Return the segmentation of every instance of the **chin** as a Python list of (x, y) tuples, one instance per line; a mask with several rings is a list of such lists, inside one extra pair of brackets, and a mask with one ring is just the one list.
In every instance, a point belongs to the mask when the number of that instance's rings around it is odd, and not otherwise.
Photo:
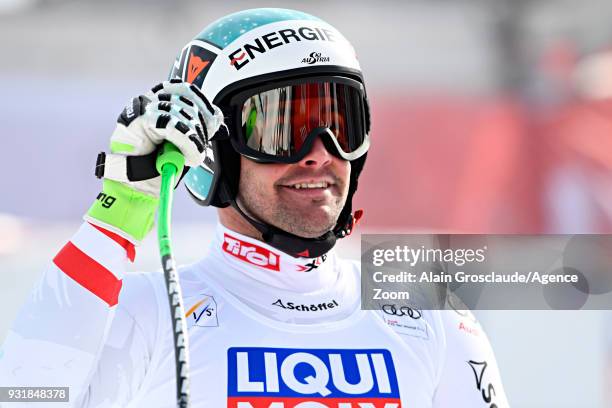
[(287, 225), (282, 229), (286, 230), (286, 231), (303, 238), (317, 238), (323, 235), (334, 228), (336, 221), (331, 222), (328, 217), (320, 222), (315, 222), (317, 220), (309, 219), (307, 224), (301, 224), (298, 222)]
[(331, 208), (328, 206), (320, 206), (315, 208), (295, 210), (297, 209), (277, 208), (274, 214), (266, 214), (266, 216), (261, 218), (265, 222), (289, 233), (304, 238), (318, 238), (334, 228), (337, 222), (341, 209)]

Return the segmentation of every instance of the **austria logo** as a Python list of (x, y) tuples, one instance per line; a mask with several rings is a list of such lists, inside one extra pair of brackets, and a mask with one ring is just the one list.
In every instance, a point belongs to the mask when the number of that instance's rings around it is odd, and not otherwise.
[(225, 233), (222, 247), (223, 251), (239, 259), (244, 262), (267, 269), (274, 271), (280, 271), (279, 255), (267, 249), (252, 243), (246, 242)]
[(324, 56), (319, 52), (313, 52), (309, 54), (309, 56), (302, 59), (301, 63), (311, 64), (310, 65), (320, 62), (330, 62), (330, 57), (326, 57)]
[(396, 373), (390, 351), (381, 349), (292, 349), (270, 348), (229, 348), (228, 353), (228, 408), (402, 408)]

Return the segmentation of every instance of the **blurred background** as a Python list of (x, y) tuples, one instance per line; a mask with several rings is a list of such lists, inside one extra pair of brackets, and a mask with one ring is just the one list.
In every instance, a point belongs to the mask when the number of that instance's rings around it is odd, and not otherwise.
[[(355, 46), (365, 74), (373, 112), (373, 143), (355, 204), (366, 210), (361, 232), (576, 233), (612, 233), (612, 2), (608, 0), (520, 0), (334, 1), (234, 2), (140, 0), (122, 1), (0, 0), (0, 81), (3, 95), (0, 110), (2, 148), (0, 163), (0, 342), (31, 286), (53, 256), (78, 227), (80, 219), (98, 193), (99, 183), (93, 175), (96, 154), (106, 148), (118, 114), (129, 99), (165, 79), (177, 53), (202, 27), (225, 14), (253, 7), (281, 7), (301, 9), (333, 23)], [(611, 388), (612, 317), (606, 312), (482, 312), (477, 312), (495, 348), (506, 391), (513, 407), (612, 407)], [(207, 246), (216, 211), (198, 207), (181, 188), (175, 203), (175, 245), (178, 258), (183, 263), (197, 259)], [(159, 269), (155, 244), (150, 238), (139, 252), (135, 269)], [(340, 243), (342, 253), (359, 258), (359, 239)]]

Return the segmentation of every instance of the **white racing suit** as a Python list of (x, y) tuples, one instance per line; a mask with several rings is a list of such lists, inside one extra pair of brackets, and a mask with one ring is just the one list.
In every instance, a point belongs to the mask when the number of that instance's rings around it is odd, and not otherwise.
[[(384, 310), (366, 311), (360, 310), (359, 264), (339, 259), (333, 251), (317, 259), (293, 258), (267, 245), (219, 226), (217, 236), (206, 256), (198, 263), (179, 269), (188, 325), (190, 350), (191, 405), (195, 408), (375, 408), (508, 407), (495, 360), (486, 335), (470, 313), (459, 311), (421, 311), (385, 305)], [(125, 273), (128, 259), (135, 253), (131, 243), (112, 233), (85, 223), (54, 259), (19, 314), (0, 352), (0, 386), (69, 386), (71, 403), (31, 404), (37, 406), (118, 407), (176, 407), (174, 350), (169, 307), (162, 273)], [(23, 403), (0, 406), (29, 406)]]

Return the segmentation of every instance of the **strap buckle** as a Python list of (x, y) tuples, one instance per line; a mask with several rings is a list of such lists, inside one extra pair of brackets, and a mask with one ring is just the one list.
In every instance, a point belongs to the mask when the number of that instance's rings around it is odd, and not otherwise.
[(103, 178), (104, 174), (105, 166), (106, 156), (105, 152), (100, 152), (98, 155), (96, 160), (95, 175), (98, 179)]

